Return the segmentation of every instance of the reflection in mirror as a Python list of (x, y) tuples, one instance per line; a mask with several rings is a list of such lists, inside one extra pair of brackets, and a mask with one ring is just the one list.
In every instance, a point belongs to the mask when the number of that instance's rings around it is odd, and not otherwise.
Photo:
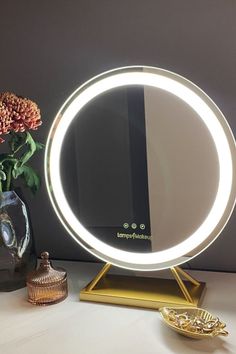
[(110, 90), (97, 96), (91, 101), (77, 114), (66, 134), (63, 144), (60, 164), (63, 188), (68, 202), (74, 213), (83, 225), (100, 240), (113, 247), (132, 252), (153, 252), (165, 250), (185, 240), (202, 224), (214, 202), (219, 182), (219, 163), (215, 145), (207, 127), (192, 108), (173, 94), (152, 86), (130, 85)]

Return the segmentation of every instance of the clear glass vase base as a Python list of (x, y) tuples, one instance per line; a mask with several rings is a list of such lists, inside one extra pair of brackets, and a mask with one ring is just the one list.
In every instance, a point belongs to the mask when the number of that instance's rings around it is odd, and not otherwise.
[(36, 256), (34, 250), (34, 246), (30, 224), (28, 211), (25, 204), (15, 191), (0, 192), (0, 291), (12, 291), (26, 286), (26, 277), (27, 273), (36, 267)]

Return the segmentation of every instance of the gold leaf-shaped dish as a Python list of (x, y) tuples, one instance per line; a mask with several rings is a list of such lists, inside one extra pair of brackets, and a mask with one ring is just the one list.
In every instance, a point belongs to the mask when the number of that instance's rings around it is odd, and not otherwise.
[(165, 323), (172, 329), (178, 333), (191, 338), (198, 339), (212, 338), (219, 335), (226, 336), (229, 334), (225, 329), (226, 325), (207, 311), (203, 309), (199, 308), (180, 307), (174, 308), (163, 307), (159, 309), (160, 312)]

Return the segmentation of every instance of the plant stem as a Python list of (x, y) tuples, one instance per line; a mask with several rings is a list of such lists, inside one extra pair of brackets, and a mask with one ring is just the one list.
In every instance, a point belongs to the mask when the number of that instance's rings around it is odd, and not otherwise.
[(11, 164), (8, 168), (7, 173), (6, 187), (6, 191), (9, 191), (11, 187), (11, 182), (12, 172), (12, 168)]
[(13, 153), (12, 156), (14, 156), (23, 146), (24, 148), (25, 142), (19, 146)]
[[(14, 157), (14, 156), (21, 148), (25, 146), (25, 141), (24, 142), (20, 145), (18, 146), (16, 150), (11, 149), (12, 151), (12, 152), (11, 156)], [(15, 140), (14, 139), (14, 135), (15, 136), (17, 135), (14, 133), (10, 133), (11, 135), (11, 141)], [(26, 140), (27, 135), (26, 134), (25, 132), (21, 133), (23, 137), (24, 135), (25, 140)], [(11, 147), (11, 144), (10, 145)]]
[(0, 179), (0, 192), (2, 192), (2, 183)]

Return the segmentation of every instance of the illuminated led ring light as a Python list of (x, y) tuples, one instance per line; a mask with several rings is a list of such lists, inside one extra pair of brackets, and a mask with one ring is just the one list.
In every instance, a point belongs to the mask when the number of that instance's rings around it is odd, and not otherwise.
[[(138, 66), (120, 68), (104, 73), (88, 81), (74, 92), (63, 105), (56, 117), (50, 131), (46, 147), (45, 170), (47, 187), (50, 199), (59, 218), (70, 235), (81, 245), (91, 253), (105, 261), (121, 267), (138, 270), (156, 270), (170, 267), (183, 263), (196, 256), (212, 243), (225, 226), (232, 212), (235, 201), (235, 142), (231, 131), (222, 113), (207, 95), (191, 82), (176, 74), (157, 68)], [(82, 225), (72, 211), (64, 194), (60, 173), (60, 157), (63, 140), (72, 121), (81, 109), (95, 97), (111, 89), (128, 85), (146, 85), (161, 89), (173, 94), (186, 103), (195, 111), (205, 124), (209, 131), (215, 144), (219, 162), (219, 179), (218, 190), (213, 204), (206, 218), (196, 231), (182, 242), (170, 248), (157, 252), (143, 254), (124, 251), (110, 246), (99, 240)]]

